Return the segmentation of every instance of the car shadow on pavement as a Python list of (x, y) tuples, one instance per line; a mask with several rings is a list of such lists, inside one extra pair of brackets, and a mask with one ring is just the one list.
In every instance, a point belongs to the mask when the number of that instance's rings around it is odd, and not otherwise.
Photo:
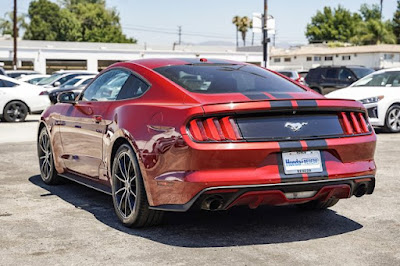
[(352, 220), (338, 214), (332, 210), (326, 210), (317, 212), (300, 210), (294, 206), (276, 207), (263, 206), (253, 210), (243, 207), (234, 208), (228, 211), (219, 212), (192, 211), (185, 213), (166, 213), (163, 224), (155, 227), (136, 229), (126, 228), (121, 224), (114, 213), (111, 197), (95, 190), (67, 181), (57, 186), (49, 186), (43, 183), (39, 175), (29, 177), (29, 181), (49, 192), (41, 195), (42, 197), (53, 195), (57, 196), (76, 207), (91, 213), (101, 222), (114, 229), (130, 235), (138, 236), (171, 246), (188, 247), (223, 247), (294, 242), (323, 238), (342, 234), (361, 229), (362, 225)]

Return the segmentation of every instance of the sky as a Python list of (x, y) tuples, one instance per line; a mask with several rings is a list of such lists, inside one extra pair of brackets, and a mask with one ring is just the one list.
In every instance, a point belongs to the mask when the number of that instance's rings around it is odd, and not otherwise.
[[(171, 45), (178, 40), (178, 26), (182, 26), (182, 42), (193, 44), (207, 43), (212, 44), (218, 43), (235, 44), (235, 27), (231, 21), (235, 15), (252, 17), (253, 12), (263, 13), (264, 1), (262, 0), (161, 0), (107, 0), (107, 6), (116, 8), (120, 15), (124, 33), (130, 37), (136, 38), (140, 44), (155, 45)], [(337, 7), (339, 4), (354, 12), (358, 11), (362, 3), (379, 4), (379, 0), (286, 0), (269, 0), (269, 13), (276, 18), (276, 43), (302, 44), (307, 42), (304, 34), (307, 23), (311, 22), (311, 17), (316, 14), (317, 10), (322, 10), (324, 6)], [(392, 17), (397, 5), (395, 0), (384, 0), (383, 16), (387, 19)], [(12, 10), (14, 0), (0, 0), (0, 16), (7, 12)], [(27, 13), (30, 0), (18, 0), (18, 12)], [(255, 44), (259, 44), (262, 36), (255, 34)], [(251, 42), (251, 33), (248, 32), (247, 45)]]

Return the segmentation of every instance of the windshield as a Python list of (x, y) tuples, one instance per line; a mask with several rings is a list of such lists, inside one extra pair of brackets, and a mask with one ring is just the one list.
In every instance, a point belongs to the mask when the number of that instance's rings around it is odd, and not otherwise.
[(350, 69), (354, 72), (358, 79), (360, 79), (374, 72), (374, 70), (373, 69), (365, 68), (352, 68)]
[(374, 74), (368, 76), (360, 80), (353, 85), (353, 87), (371, 86), (376, 87), (396, 87), (400, 86), (400, 71), (389, 71), (391, 72), (386, 72)]
[(74, 78), (70, 80), (63, 84), (61, 87), (68, 87), (73, 86), (81, 80), (80, 78)]
[(37, 85), (47, 85), (51, 84), (55, 81), (61, 76), (64, 74), (54, 74), (49, 77), (45, 78), (38, 83)]
[(248, 65), (214, 64), (195, 64), (193, 65), (188, 65), (168, 66), (155, 69), (154, 70), (187, 90), (191, 92), (212, 94), (215, 93), (228, 93), (267, 92), (304, 92), (304, 89), (281, 77), (259, 67)]

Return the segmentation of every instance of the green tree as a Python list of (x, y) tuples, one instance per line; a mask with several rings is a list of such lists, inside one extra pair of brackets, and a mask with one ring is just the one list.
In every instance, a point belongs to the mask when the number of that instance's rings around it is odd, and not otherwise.
[(239, 30), (241, 33), (244, 47), (245, 45), (246, 47), (246, 36), (249, 29), (251, 20), (246, 16), (245, 16), (241, 18), (239, 26)]
[(398, 44), (400, 44), (400, 0), (398, 0), (397, 3), (397, 8), (394, 14), (394, 16), (392, 22), (393, 32), (396, 38)]
[(358, 27), (355, 36), (351, 38), (351, 42), (356, 45), (372, 45), (385, 43), (384, 44), (396, 44), (396, 36), (394, 35), (390, 21), (382, 22), (381, 20), (373, 19), (369, 19), (371, 20), (361, 22)]
[[(13, 12), (7, 12), (4, 17), (5, 18), (0, 18), (0, 33), (3, 35), (11, 35), (12, 37), (14, 36), (13, 27)], [(19, 30), (22, 29), (26, 29), (27, 25), (26, 21), (25, 20), (26, 15), (22, 14), (17, 17), (17, 30), (18, 36), (16, 37), (19, 37)]]
[(329, 7), (324, 8), (323, 12), (317, 11), (316, 15), (312, 17), (311, 22), (307, 25), (306, 32), (306, 36), (310, 43), (319, 42), (331, 41), (348, 42), (350, 38), (354, 36), (358, 24), (361, 20), (360, 15), (351, 12), (343, 7), (339, 5), (337, 8), (333, 9)]
[(367, 4), (362, 4), (360, 8), (360, 13), (364, 21), (375, 20), (381, 20), (380, 7), (378, 4), (374, 4), (371, 6), (370, 6)]
[(236, 29), (236, 45), (238, 48), (239, 44), (239, 36), (238, 38), (240, 24), (241, 18), (240, 16), (235, 16), (234, 18), (233, 16), (232, 23), (235, 25)]
[(107, 9), (104, 0), (64, 0), (61, 7), (55, 3), (48, 0), (35, 0), (30, 3), (28, 13), (31, 21), (24, 35), (24, 39), (41, 40), (68, 41), (102, 42), (125, 43), (134, 43), (137, 41), (127, 37), (123, 34), (119, 16), (115, 9)]

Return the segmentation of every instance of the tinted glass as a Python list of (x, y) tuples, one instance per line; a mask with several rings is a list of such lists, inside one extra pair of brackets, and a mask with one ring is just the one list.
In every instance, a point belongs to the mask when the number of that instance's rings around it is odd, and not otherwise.
[(389, 87), (393, 86), (395, 87), (400, 86), (400, 72), (398, 71), (389, 71), (391, 72), (387, 72), (369, 75), (370, 76), (365, 77), (354, 84), (353, 86), (358, 87), (364, 86), (383, 87)]
[(293, 78), (293, 73), (291, 72), (281, 71), (283, 72), (279, 71), (279, 73), (287, 77), (292, 78)]
[(339, 74), (339, 79), (343, 81), (347, 81), (352, 79), (353, 78), (353, 74), (352, 73), (349, 69), (343, 68), (344, 69), (340, 69)]
[(5, 80), (0, 80), (0, 87), (14, 87), (18, 85), (17, 83), (16, 85), (16, 83)]
[(331, 68), (333, 69), (326, 69), (325, 78), (330, 79), (337, 79), (338, 77), (339, 70), (335, 68)]
[(117, 98), (117, 100), (121, 100), (125, 99), (136, 98), (142, 95), (143, 93), (147, 91), (149, 87), (147, 84), (137, 77), (133, 75), (130, 75), (120, 92)]
[(162, 67), (154, 70), (189, 91), (199, 93), (233, 93), (238, 92), (242, 93), (251, 92), (300, 92), (304, 91), (302, 88), (283, 78), (259, 67), (248, 65), (209, 64), (194, 65), (183, 65)]
[(47, 85), (52, 83), (56, 80), (61, 76), (63, 75), (61, 74), (54, 74), (49, 77), (43, 79), (37, 84), (40, 85)]
[(374, 70), (373, 69), (365, 68), (352, 68), (350, 69), (354, 72), (358, 79), (362, 78), (374, 72)]
[(76, 78), (72, 78), (74, 79), (71, 79), (63, 84), (63, 86), (72, 86), (74, 85), (82, 79)]
[(94, 78), (89, 78), (91, 79), (88, 79), (82, 82), (81, 85), (86, 85), (90, 83), (93, 79)]
[(129, 77), (130, 74), (126, 71), (118, 69), (114, 70), (111, 70), (104, 73), (97, 78), (94, 82), (90, 84), (84, 92), (82, 100), (85, 101), (109, 101), (116, 100), (123, 86)]

